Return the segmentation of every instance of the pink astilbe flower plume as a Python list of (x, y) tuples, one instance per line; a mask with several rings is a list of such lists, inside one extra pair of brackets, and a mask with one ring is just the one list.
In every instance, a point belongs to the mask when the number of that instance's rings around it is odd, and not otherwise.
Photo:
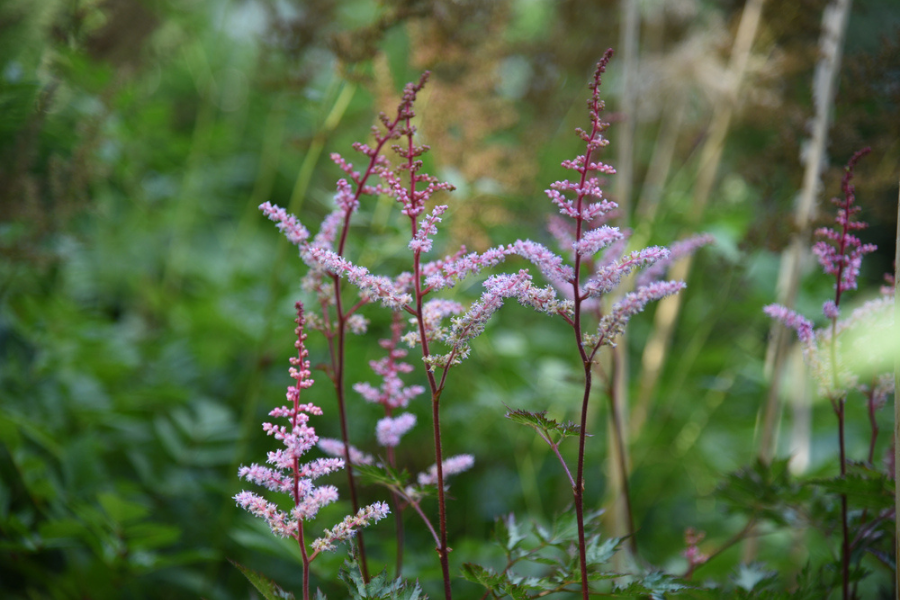
[(838, 207), (835, 220), (836, 228), (819, 228), (815, 234), (824, 238), (814, 245), (813, 251), (826, 274), (834, 275), (836, 279), (835, 287), (836, 295), (833, 306), (825, 309), (833, 314), (828, 318), (836, 318), (836, 312), (839, 305), (842, 292), (855, 289), (863, 255), (876, 251), (877, 247), (872, 244), (862, 244), (858, 237), (850, 233), (868, 227), (867, 223), (852, 219), (861, 209), (855, 205), (855, 189), (851, 182), (856, 164), (861, 158), (872, 151), (867, 147), (855, 153), (848, 162), (842, 182), (843, 199), (833, 198), (832, 202)]
[(836, 411), (841, 410), (848, 391), (857, 386), (857, 377), (835, 361), (840, 357), (836, 351), (845, 332), (866, 327), (883, 329), (892, 326), (891, 312), (895, 299), (883, 289), (881, 298), (869, 301), (853, 311), (849, 317), (840, 320), (840, 308), (843, 292), (857, 288), (857, 280), (863, 255), (876, 251), (876, 245), (862, 243), (852, 232), (866, 228), (868, 224), (853, 219), (860, 210), (855, 204), (855, 191), (852, 184), (853, 172), (858, 160), (870, 152), (870, 148), (864, 148), (853, 155), (848, 163), (842, 182), (843, 199), (834, 198), (832, 202), (837, 206), (834, 228), (820, 228), (815, 233), (824, 239), (815, 243), (813, 251), (825, 273), (835, 278), (835, 296), (823, 303), (822, 312), (830, 324), (817, 330), (811, 321), (784, 306), (773, 304), (763, 308), (766, 314), (796, 331), (803, 348), (804, 356), (821, 394), (832, 400)]
[(358, 515), (341, 525), (340, 535), (326, 535), (325, 542), (313, 545), (314, 555), (307, 557), (304, 541), (303, 522), (313, 519), (322, 507), (336, 501), (338, 497), (337, 489), (332, 485), (316, 486), (313, 481), (345, 466), (343, 458), (324, 458), (301, 464), (301, 458), (320, 441), (314, 428), (308, 425), (310, 415), (322, 415), (321, 409), (311, 403), (301, 403), (302, 391), (313, 385), (305, 342), (303, 306), (299, 301), (296, 305), (297, 313), (296, 342), (297, 356), (291, 358), (290, 374), (295, 383), (287, 389), (288, 405), (277, 407), (270, 411), (270, 417), (287, 419), (287, 425), (263, 424), (264, 431), (283, 444), (284, 448), (268, 453), (267, 466), (255, 464), (240, 467), (238, 474), (243, 479), (272, 491), (287, 494), (292, 498), (292, 509), (283, 511), (277, 504), (249, 491), (243, 491), (234, 497), (238, 505), (252, 514), (265, 520), (274, 534), (296, 539), (303, 550), (305, 573), (309, 563), (321, 549), (334, 549), (333, 542), (346, 539), (360, 527), (375, 522), (386, 515), (387, 509), (381, 502), (363, 509), (364, 514)]

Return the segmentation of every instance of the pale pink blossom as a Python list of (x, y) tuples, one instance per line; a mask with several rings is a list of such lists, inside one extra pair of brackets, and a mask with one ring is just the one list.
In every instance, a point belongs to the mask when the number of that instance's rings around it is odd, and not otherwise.
[(767, 306), (763, 310), (768, 316), (780, 322), (784, 325), (795, 330), (801, 342), (807, 344), (813, 341), (813, 323), (792, 310), (777, 304), (772, 304)]
[(282, 208), (269, 202), (265, 202), (258, 207), (269, 219), (277, 224), (277, 228), (283, 233), (292, 244), (302, 246), (310, 236), (309, 232), (299, 221), (295, 216), (289, 214)]
[(652, 246), (632, 253), (613, 264), (600, 268), (596, 274), (588, 280), (584, 287), (584, 292), (589, 296), (596, 297), (610, 292), (618, 286), (623, 278), (638, 268), (646, 267), (669, 256), (669, 251), (664, 247)]
[(685, 284), (680, 281), (669, 281), (667, 282), (655, 282), (647, 285), (625, 295), (621, 300), (614, 304), (610, 313), (601, 319), (597, 332), (597, 343), (601, 345), (614, 345), (614, 341), (624, 330), (631, 317), (643, 311), (649, 302), (657, 301), (665, 297), (676, 293), (685, 288)]
[(673, 243), (667, 247), (669, 252), (667, 257), (659, 260), (647, 268), (643, 269), (636, 279), (635, 286), (639, 287), (661, 279), (665, 276), (667, 270), (674, 262), (686, 256), (691, 255), (703, 246), (714, 243), (715, 239), (712, 235), (706, 234), (698, 234)]
[(618, 227), (603, 226), (587, 231), (574, 245), (576, 252), (583, 256), (592, 256), (601, 250), (607, 247), (615, 241), (621, 240), (625, 237)]
[(333, 528), (324, 532), (324, 536), (315, 540), (312, 544), (312, 548), (317, 552), (329, 550), (334, 550), (334, 543), (348, 540), (361, 528), (377, 522), (386, 517), (391, 512), (385, 502), (377, 502), (359, 510), (355, 516), (349, 516)]
[(407, 293), (398, 291), (395, 283), (388, 277), (371, 275), (367, 268), (354, 265), (348, 260), (332, 251), (319, 248), (310, 248), (308, 255), (314, 265), (338, 276), (345, 277), (359, 289), (362, 297), (380, 300), (386, 307), (398, 310), (412, 302), (412, 297)]
[[(463, 454), (450, 457), (442, 461), (442, 473), (445, 481), (447, 477), (466, 471), (474, 466), (474, 456), (467, 454)], [(417, 479), (419, 486), (437, 485), (437, 465), (432, 465), (427, 471), (418, 475)]]
[[(344, 444), (339, 440), (328, 438), (320, 438), (317, 445), (319, 449), (330, 456), (344, 458)], [(363, 452), (351, 445), (349, 448), (349, 456), (351, 464), (356, 465), (370, 465), (375, 463), (374, 457)]]
[(410, 413), (404, 413), (397, 417), (385, 417), (379, 420), (376, 426), (376, 435), (379, 445), (387, 447), (396, 447), (400, 442), (401, 437), (411, 429), (416, 423), (416, 416)]
[(420, 252), (425, 253), (431, 250), (433, 241), (430, 236), (436, 235), (438, 231), (437, 224), (442, 221), (441, 217), (448, 208), (446, 205), (438, 205), (433, 210), (431, 214), (427, 215), (421, 222), (418, 230), (413, 238), (409, 243), (409, 248), (415, 252)]
[(313, 239), (311, 246), (317, 248), (327, 249), (329, 250), (333, 249), (334, 242), (337, 238), (338, 232), (345, 218), (343, 210), (337, 208), (326, 216), (321, 225), (319, 231)]
[(574, 278), (574, 272), (572, 268), (564, 264), (563, 259), (541, 244), (528, 240), (517, 240), (505, 250), (507, 254), (516, 254), (533, 263), (549, 281), (562, 283), (571, 282)]

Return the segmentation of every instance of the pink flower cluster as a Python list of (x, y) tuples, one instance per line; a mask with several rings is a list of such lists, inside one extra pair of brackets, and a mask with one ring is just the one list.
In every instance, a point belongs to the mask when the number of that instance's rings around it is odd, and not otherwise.
[(863, 256), (876, 250), (876, 246), (872, 244), (862, 244), (858, 237), (849, 232), (867, 228), (867, 223), (853, 220), (853, 216), (861, 210), (855, 203), (855, 189), (851, 182), (855, 166), (858, 160), (870, 152), (871, 148), (864, 148), (853, 155), (848, 163), (842, 182), (843, 200), (836, 198), (831, 200), (838, 208), (835, 220), (836, 228), (820, 228), (815, 233), (825, 239), (817, 242), (813, 247), (813, 251), (826, 274), (834, 275), (836, 279), (835, 287), (837, 291), (835, 305), (831, 311), (835, 319), (841, 292), (857, 288), (857, 280)]
[[(314, 428), (308, 425), (309, 415), (322, 415), (321, 409), (311, 403), (300, 404), (301, 392), (313, 385), (305, 342), (303, 305), (298, 302), (296, 306), (297, 312), (296, 342), (297, 356), (290, 359), (290, 374), (295, 383), (289, 387), (286, 395), (289, 405), (274, 408), (269, 414), (273, 417), (287, 419), (288, 425), (263, 424), (263, 430), (283, 444), (284, 448), (267, 453), (267, 466), (256, 464), (240, 467), (238, 473), (240, 478), (272, 491), (289, 494), (294, 502), (290, 511), (283, 511), (276, 504), (255, 493), (243, 491), (233, 497), (237, 504), (252, 514), (265, 520), (275, 535), (302, 540), (302, 522), (313, 519), (322, 507), (338, 500), (338, 490), (332, 485), (316, 486), (313, 481), (345, 466), (341, 458), (322, 458), (304, 464), (299, 461), (319, 440)], [(357, 527), (379, 519), (384, 511), (382, 506), (364, 508), (366, 519), (357, 518), (341, 530), (341, 537), (327, 537), (322, 548), (333, 549), (333, 541), (346, 538)]]
[(484, 282), (485, 292), (469, 309), (465, 314), (452, 320), (452, 328), (443, 341), (451, 346), (451, 352), (445, 355), (431, 355), (426, 361), (430, 368), (445, 368), (468, 357), (470, 350), (468, 343), (483, 332), (489, 319), (502, 305), (505, 299), (514, 297), (522, 304), (543, 312), (554, 314), (565, 310), (566, 304), (558, 301), (555, 290), (550, 287), (538, 288), (532, 285), (530, 274), (525, 269), (513, 274), (493, 275)]
[(600, 345), (615, 345), (615, 339), (622, 333), (631, 317), (643, 311), (648, 303), (660, 300), (665, 297), (675, 294), (686, 287), (682, 281), (658, 281), (639, 288), (635, 291), (626, 294), (621, 300), (614, 304), (611, 312), (602, 318), (597, 330), (597, 336), (594, 343)]
[(348, 540), (360, 529), (381, 520), (387, 516), (390, 512), (387, 504), (383, 502), (376, 502), (371, 505), (361, 508), (356, 515), (348, 516), (340, 523), (330, 530), (326, 529), (323, 536), (313, 542), (312, 547), (316, 552), (325, 551), (334, 551), (335, 543)]
[(709, 555), (700, 550), (699, 545), (705, 538), (705, 532), (697, 531), (692, 528), (688, 528), (684, 534), (686, 549), (682, 552), (682, 556), (688, 560), (689, 568), (690, 572), (698, 566), (703, 564), (709, 560)]
[[(450, 457), (441, 462), (442, 468), (443, 478), (463, 472), (471, 468), (474, 464), (474, 457), (468, 454), (463, 454)], [(419, 486), (437, 485), (437, 465), (432, 465), (427, 472), (419, 474), (417, 479)]]
[(412, 365), (401, 360), (407, 356), (407, 351), (398, 347), (403, 327), (400, 318), (395, 318), (392, 327), (392, 337), (388, 339), (382, 339), (379, 343), (387, 352), (387, 356), (377, 361), (370, 361), (369, 365), (382, 379), (382, 384), (377, 388), (368, 383), (363, 382), (354, 384), (353, 389), (369, 402), (381, 404), (389, 411), (408, 406), (410, 400), (424, 393), (424, 387), (417, 385), (405, 386), (399, 375), (411, 373), (413, 369)]
[(840, 357), (836, 351), (842, 333), (870, 329), (884, 330), (893, 326), (892, 309), (895, 301), (892, 288), (882, 288), (882, 296), (857, 308), (845, 319), (840, 319), (840, 304), (842, 292), (856, 288), (862, 256), (877, 249), (873, 244), (864, 244), (849, 232), (862, 229), (867, 226), (864, 222), (854, 221), (853, 217), (860, 209), (855, 204), (855, 191), (851, 183), (854, 168), (858, 160), (869, 152), (869, 147), (854, 154), (848, 163), (842, 182), (844, 200), (833, 199), (833, 203), (838, 207), (834, 229), (822, 228), (815, 233), (826, 238), (814, 244), (813, 252), (818, 258), (824, 272), (835, 277), (835, 297), (823, 303), (822, 313), (830, 322), (829, 326), (815, 330), (812, 322), (794, 311), (777, 304), (766, 306), (763, 311), (770, 317), (795, 330), (803, 347), (804, 357), (818, 385), (821, 394), (834, 400), (845, 396), (848, 390), (857, 386), (856, 376), (840, 365), (833, 362)]

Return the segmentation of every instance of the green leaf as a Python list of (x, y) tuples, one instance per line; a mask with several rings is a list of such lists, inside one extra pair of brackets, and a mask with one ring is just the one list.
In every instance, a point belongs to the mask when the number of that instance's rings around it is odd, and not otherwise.
[(113, 493), (106, 492), (98, 494), (98, 500), (100, 504), (112, 520), (119, 524), (123, 524), (139, 520), (145, 517), (149, 514), (149, 510), (142, 505), (132, 502), (126, 500)]
[(742, 564), (737, 567), (736, 572), (732, 577), (733, 580), (738, 587), (748, 592), (754, 591), (772, 583), (773, 580), (777, 577), (777, 573), (766, 569), (759, 563), (752, 563), (748, 565)]
[(278, 585), (261, 574), (251, 570), (232, 560), (228, 561), (241, 571), (244, 575), (256, 589), (267, 600), (295, 600), (294, 595), (281, 589)]
[(497, 519), (495, 533), (495, 538), (506, 550), (510, 551), (516, 548), (526, 539), (528, 534), (522, 530), (521, 526), (516, 521), (514, 514), (511, 513)]
[(378, 465), (354, 465), (354, 472), (359, 474), (363, 483), (372, 484), (401, 489), (405, 488), (409, 479), (409, 473), (405, 470), (397, 470), (386, 464), (380, 464)]
[(355, 561), (347, 560), (339, 574), (339, 578), (346, 584), (353, 600), (369, 599), (374, 600), (423, 600), (427, 599), (418, 583), (411, 584), (402, 578), (390, 579), (385, 570), (372, 578), (367, 584), (362, 577)]
[[(511, 580), (510, 576), (506, 573), (496, 573), (489, 569), (470, 563), (463, 564), (463, 576), (468, 580), (480, 584), (489, 590), (502, 596), (508, 596), (516, 600), (528, 600), (527, 588), (522, 583), (527, 580), (520, 579), (516, 581)], [(528, 586), (534, 588), (541, 589), (536, 580), (528, 580)]]
[(858, 463), (851, 463), (845, 476), (841, 477), (814, 479), (808, 482), (830, 493), (847, 496), (849, 504), (855, 508), (867, 508), (879, 510), (887, 510), (894, 507), (894, 482), (885, 474)]
[(731, 511), (745, 514), (755, 518), (767, 519), (779, 525), (789, 525), (791, 507), (803, 502), (809, 498), (809, 494), (798, 483), (791, 481), (788, 469), (789, 459), (779, 459), (768, 465), (758, 460), (752, 465), (731, 473), (716, 491), (716, 495), (725, 501)]
[(687, 589), (687, 586), (677, 580), (674, 576), (661, 572), (652, 572), (648, 574), (624, 587), (616, 587), (615, 592), (617, 596), (632, 598), (639, 598), (643, 599), (648, 597), (652, 600), (664, 600), (667, 593), (676, 592)]
[(600, 536), (594, 536), (588, 540), (586, 551), (586, 558), (588, 565), (600, 565), (609, 561), (618, 550), (621, 542), (621, 538), (609, 538), (601, 543)]
[(559, 423), (546, 417), (546, 411), (534, 412), (522, 410), (512, 410), (507, 412), (505, 416), (514, 422), (528, 426), (543, 434), (549, 439), (551, 431), (560, 434), (561, 438), (578, 436), (580, 432), (580, 426), (572, 422)]

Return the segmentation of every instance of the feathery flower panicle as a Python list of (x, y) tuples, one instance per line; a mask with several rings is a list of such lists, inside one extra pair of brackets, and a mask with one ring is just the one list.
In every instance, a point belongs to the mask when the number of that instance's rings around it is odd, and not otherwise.
[(668, 249), (657, 246), (653, 246), (636, 251), (614, 263), (600, 268), (596, 274), (588, 280), (584, 287), (584, 293), (588, 296), (594, 297), (609, 293), (621, 283), (622, 278), (639, 268), (651, 266), (658, 261), (667, 259), (670, 255)]
[(869, 153), (870, 148), (864, 148), (853, 155), (848, 163), (842, 182), (843, 200), (832, 199), (836, 206), (835, 229), (821, 228), (815, 233), (826, 239), (816, 242), (813, 251), (825, 273), (835, 278), (835, 297), (824, 302), (822, 312), (829, 322), (827, 326), (815, 330), (812, 322), (786, 307), (775, 304), (763, 308), (766, 314), (796, 331), (803, 348), (805, 359), (822, 395), (836, 402), (847, 395), (848, 390), (857, 387), (857, 376), (846, 367), (833, 361), (839, 358), (838, 348), (843, 334), (853, 331), (864, 331), (868, 328), (882, 330), (893, 327), (892, 311), (894, 300), (888, 293), (855, 309), (846, 319), (840, 319), (840, 305), (843, 291), (856, 289), (862, 257), (877, 248), (871, 244), (865, 244), (849, 232), (864, 229), (867, 223), (854, 220), (854, 215), (861, 210), (855, 203), (855, 190), (851, 183), (855, 166), (859, 159)]
[(814, 334), (812, 322), (792, 310), (777, 304), (771, 304), (763, 308), (764, 312), (770, 317), (780, 322), (784, 325), (796, 331), (799, 339), (805, 344), (814, 342)]
[[(450, 457), (441, 461), (443, 478), (466, 471), (474, 466), (474, 456), (467, 454), (463, 454)], [(419, 486), (437, 485), (437, 465), (432, 465), (427, 471), (418, 475), (417, 479)]]
[(832, 201), (838, 208), (835, 219), (836, 228), (820, 228), (815, 233), (824, 238), (814, 244), (813, 251), (826, 274), (834, 275), (836, 279), (835, 288), (837, 290), (835, 304), (839, 306), (840, 296), (843, 291), (855, 289), (863, 255), (876, 251), (877, 247), (872, 244), (862, 244), (858, 237), (849, 232), (867, 228), (867, 223), (852, 219), (861, 209), (855, 205), (855, 187), (851, 184), (857, 162), (872, 150), (867, 147), (855, 153), (848, 163), (842, 181), (843, 200), (833, 197)]
[[(330, 456), (342, 458), (345, 456), (344, 445), (340, 440), (329, 438), (319, 438), (317, 446), (320, 450)], [(361, 451), (355, 447), (351, 445), (348, 450), (350, 461), (352, 465), (371, 465), (375, 463), (374, 457)]]
[(303, 245), (310, 235), (308, 230), (299, 221), (295, 216), (289, 214), (282, 208), (265, 201), (259, 208), (271, 221), (275, 222), (277, 227), (287, 238), (292, 244), (300, 246)]
[(614, 339), (622, 334), (630, 318), (643, 311), (648, 303), (674, 294), (685, 288), (685, 284), (680, 281), (666, 281), (664, 282), (655, 282), (639, 288), (635, 291), (626, 294), (621, 300), (614, 304), (611, 312), (602, 318), (597, 330), (597, 344), (615, 346)]
[(431, 214), (427, 215), (421, 222), (418, 230), (409, 244), (409, 248), (416, 252), (428, 252), (431, 250), (433, 241), (429, 236), (433, 236), (437, 234), (437, 223), (442, 221), (441, 217), (448, 208), (446, 205), (438, 205), (433, 210)]
[[(290, 375), (295, 382), (285, 393), (290, 405), (275, 407), (269, 414), (274, 418), (287, 419), (288, 425), (263, 424), (264, 431), (282, 443), (285, 448), (267, 453), (267, 463), (270, 467), (254, 464), (239, 467), (239, 478), (276, 492), (288, 494), (294, 500), (290, 511), (282, 511), (277, 504), (249, 491), (242, 491), (233, 498), (237, 504), (252, 514), (265, 520), (275, 535), (292, 538), (303, 544), (303, 523), (314, 518), (322, 507), (335, 502), (338, 497), (337, 489), (331, 485), (315, 486), (313, 480), (345, 467), (344, 460), (337, 458), (324, 458), (301, 464), (300, 459), (320, 441), (314, 429), (308, 425), (310, 415), (322, 415), (321, 409), (311, 403), (301, 404), (302, 390), (309, 388), (314, 383), (310, 376), (310, 364), (304, 342), (306, 338), (304, 330), (305, 321), (302, 303), (296, 303), (297, 314), (296, 341), (297, 356), (290, 359)], [(364, 508), (366, 518), (353, 520), (344, 525), (340, 539), (346, 539), (357, 528), (382, 518), (386, 513), (382, 506)], [(327, 544), (320, 549), (333, 549), (333, 544)]]
[(386, 357), (376, 361), (370, 361), (369, 365), (382, 379), (382, 383), (378, 389), (368, 383), (362, 382), (354, 384), (353, 389), (369, 402), (381, 404), (389, 411), (399, 408), (405, 408), (412, 399), (424, 393), (424, 387), (417, 385), (405, 386), (399, 375), (412, 372), (413, 366), (401, 360), (407, 356), (407, 350), (399, 348), (403, 324), (399, 313), (395, 313), (391, 338), (379, 340), (380, 346), (389, 352)]
[(310, 248), (308, 254), (310, 264), (340, 277), (344, 277), (358, 288), (363, 299), (378, 299), (387, 307), (395, 310), (399, 310), (413, 301), (411, 295), (400, 289), (396, 282), (388, 277), (372, 275), (367, 268), (355, 265), (333, 251), (317, 248)]
[(568, 283), (574, 280), (574, 270), (563, 262), (563, 259), (541, 244), (528, 240), (517, 240), (506, 249), (507, 254), (516, 254), (527, 260), (536, 266), (548, 281), (561, 284)]
[(410, 413), (404, 413), (397, 417), (385, 417), (379, 420), (376, 426), (376, 435), (379, 445), (387, 447), (396, 447), (400, 442), (401, 437), (411, 429), (416, 423), (416, 416)]
[(715, 242), (715, 238), (709, 234), (698, 234), (673, 243), (668, 246), (669, 253), (667, 257), (656, 261), (654, 264), (642, 270), (640, 274), (636, 277), (635, 285), (639, 287), (661, 279), (664, 277), (669, 267), (676, 261), (686, 256), (691, 255), (700, 248)]
[(312, 548), (317, 552), (335, 550), (335, 543), (348, 540), (360, 529), (381, 520), (387, 516), (390, 512), (387, 504), (383, 502), (377, 502), (359, 510), (356, 515), (347, 517), (340, 523), (330, 530), (325, 530), (325, 535), (317, 539), (312, 544)]

